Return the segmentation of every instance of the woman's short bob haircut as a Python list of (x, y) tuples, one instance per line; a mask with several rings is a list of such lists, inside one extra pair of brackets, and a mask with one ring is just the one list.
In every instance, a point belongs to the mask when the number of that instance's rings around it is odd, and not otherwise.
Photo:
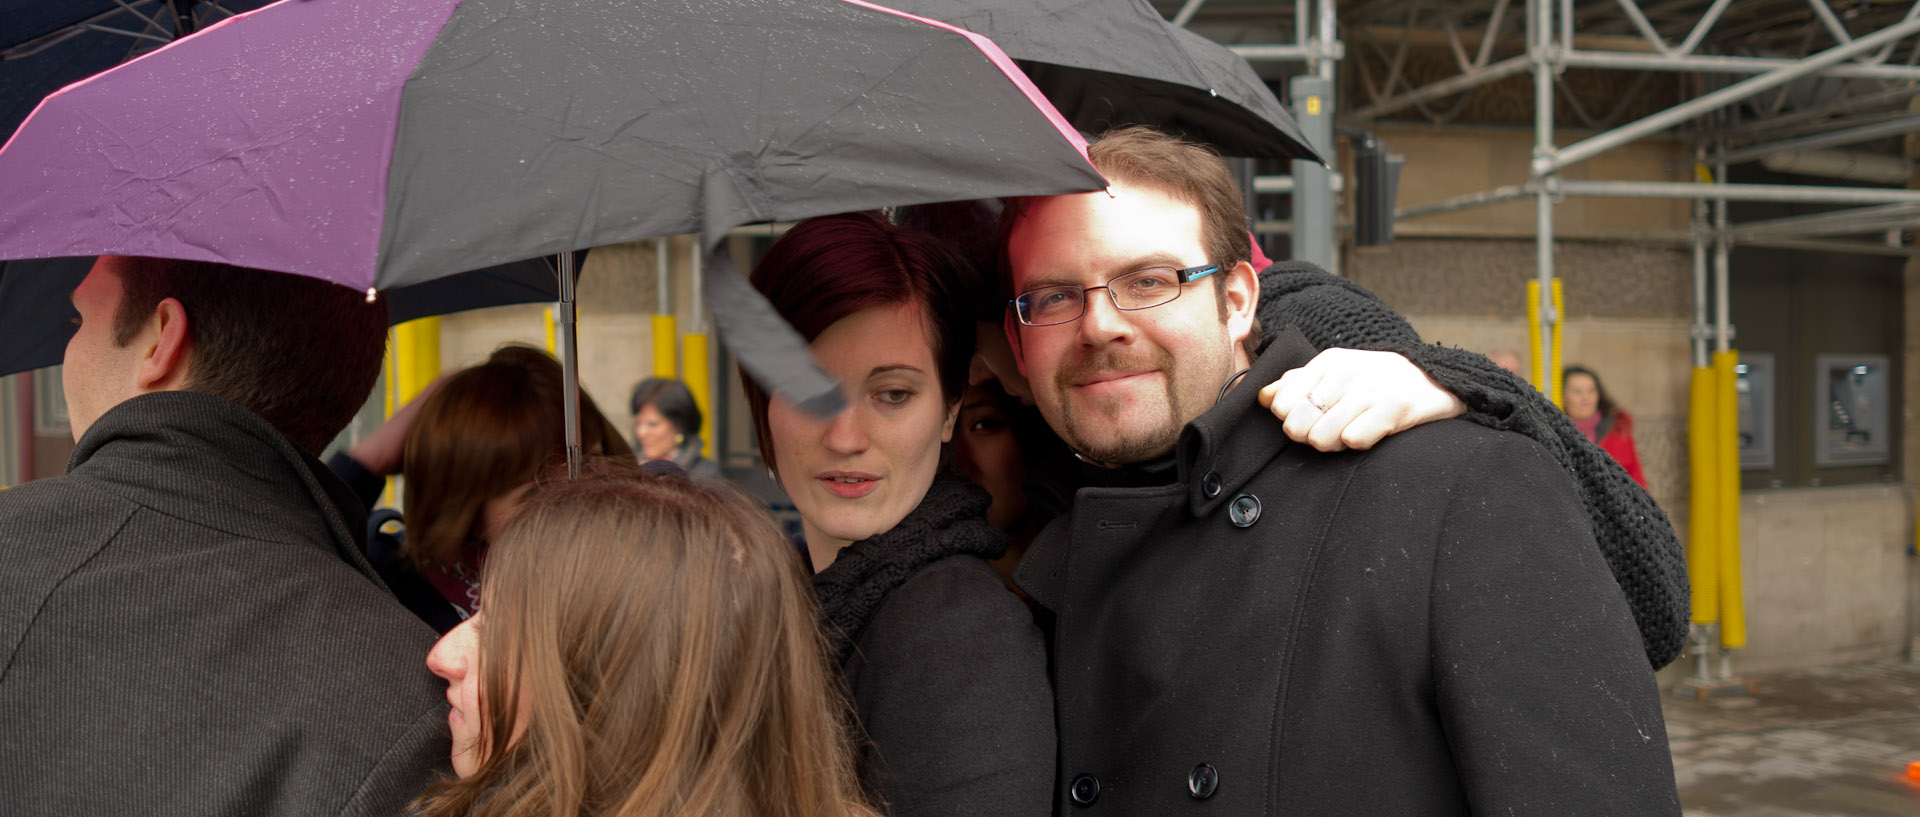
[(702, 414), (692, 394), (685, 384), (676, 379), (655, 377), (643, 380), (634, 388), (630, 400), (630, 413), (636, 417), (644, 407), (651, 405), (674, 427), (677, 433), (689, 436), (698, 435), (702, 426)]
[[(893, 224), (877, 212), (855, 212), (802, 220), (772, 245), (753, 270), (752, 283), (809, 344), (837, 321), (869, 308), (913, 304), (922, 308), (944, 403), (958, 402), (966, 385), (968, 367), (976, 346), (972, 295), (963, 290), (976, 276), (966, 260), (942, 240), (918, 230)], [(769, 469), (776, 468), (776, 455), (767, 418), (768, 397), (750, 377), (742, 377), (761, 445), (761, 457)], [(896, 342), (891, 339), (875, 338), (876, 343)]]
[[(455, 373), (429, 396), (410, 430), (404, 448), (405, 503), (407, 530), (402, 551), (417, 568), (456, 566), (466, 555), (488, 500), (534, 480), (548, 465), (565, 458), (565, 431), (562, 401), (563, 377), (559, 363), (543, 351), (510, 344), (495, 351), (485, 363)], [(581, 443), (583, 452), (632, 457), (633, 453), (617, 428), (608, 422), (588, 396), (580, 394)]]
[(477, 629), (484, 758), (471, 777), (439, 784), (414, 805), (419, 813), (436, 817), (521, 814), (554, 815), (840, 817), (866, 815), (842, 721), (844, 702), (830, 678), (813, 593), (794, 552), (767, 513), (732, 486), (671, 476), (648, 477), (637, 463), (596, 459), (586, 462), (577, 480), (552, 475), (534, 490), (490, 551), (481, 594), (484, 621)]

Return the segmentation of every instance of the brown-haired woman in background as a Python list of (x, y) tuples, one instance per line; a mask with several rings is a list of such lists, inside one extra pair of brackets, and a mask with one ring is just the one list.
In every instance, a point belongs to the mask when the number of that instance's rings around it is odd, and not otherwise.
[(1586, 367), (1576, 365), (1563, 368), (1564, 411), (1583, 435), (1613, 457), (1636, 483), (1645, 489), (1646, 481), (1632, 434), (1633, 422), (1631, 415), (1611, 400), (1594, 372)]
[(579, 480), (555, 480), (536, 489), (494, 544), (482, 589), (483, 611), (444, 637), (428, 657), (428, 666), (448, 682), (455, 780), (439, 784), (414, 804), (418, 813), (432, 817), (621, 815), (627, 817), (738, 815), (745, 817), (867, 817), (873, 813), (861, 803), (811, 596), (789, 546), (767, 514), (730, 486), (677, 476), (646, 477), (637, 464), (590, 459)]
[(1050, 815), (1056, 750), (1052, 701), (1042, 640), (1028, 610), (985, 561), (1005, 552), (1006, 537), (986, 520), (991, 496), (943, 466), (944, 443), (952, 437), (974, 345), (974, 325), (963, 260), (942, 242), (918, 230), (893, 225), (876, 213), (851, 213), (802, 221), (775, 242), (753, 271), (752, 282), (807, 342), (822, 366), (844, 384), (849, 409), (830, 419), (814, 418), (746, 382), (764, 459), (799, 511), (835, 666), (840, 668), (865, 737), (859, 772), (875, 799), (896, 817)]
[[(561, 367), (550, 355), (527, 346), (509, 345), (496, 350), (486, 362), (455, 373), (429, 389), (345, 455), (337, 455), (328, 463), (371, 508), (383, 487), (385, 474), (404, 472), (405, 536), (378, 530), (399, 515), (388, 510), (375, 514), (366, 555), (401, 602), (440, 633), (449, 631), (477, 609), (480, 572), (491, 539), (511, 517), (538, 473), (566, 456)], [(589, 396), (580, 394), (582, 451), (592, 454), (633, 456), (617, 427), (606, 420)]]

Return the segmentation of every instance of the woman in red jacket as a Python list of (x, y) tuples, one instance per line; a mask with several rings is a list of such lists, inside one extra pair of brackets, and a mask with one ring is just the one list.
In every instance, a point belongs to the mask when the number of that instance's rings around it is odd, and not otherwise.
[(1632, 417), (1609, 399), (1594, 372), (1581, 366), (1569, 366), (1563, 371), (1564, 410), (1577, 428), (1616, 459), (1633, 479), (1644, 488), (1646, 483), (1632, 436)]

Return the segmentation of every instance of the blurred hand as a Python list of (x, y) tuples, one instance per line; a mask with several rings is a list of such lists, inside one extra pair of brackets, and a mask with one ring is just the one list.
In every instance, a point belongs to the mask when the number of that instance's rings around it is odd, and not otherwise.
[(386, 476), (398, 473), (403, 467), (404, 444), (409, 431), (423, 404), (452, 373), (448, 372), (431, 381), (416, 397), (401, 408), (371, 433), (349, 449), (348, 455), (371, 473)]
[(1461, 416), (1467, 410), (1463, 401), (1437, 384), (1399, 353), (1334, 348), (1323, 351), (1304, 366), (1289, 371), (1260, 390), (1257, 400), (1283, 422), (1288, 438), (1326, 452), (1369, 448), (1385, 437), (1427, 422)]

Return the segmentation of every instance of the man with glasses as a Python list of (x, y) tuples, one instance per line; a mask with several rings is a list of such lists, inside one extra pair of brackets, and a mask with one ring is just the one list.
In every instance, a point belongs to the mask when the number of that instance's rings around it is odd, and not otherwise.
[(1089, 154), (1112, 185), (1102, 192), (1012, 202), (1001, 228), (1009, 340), (1042, 414), (1085, 463), (1073, 509), (1042, 532), (1018, 568), (1015, 581), (1052, 615), (1061, 813), (1163, 814), (1195, 806), (1233, 814), (1679, 814), (1657, 692), (1627, 603), (1599, 553), (1571, 479), (1537, 443), (1456, 420), (1431, 423), (1393, 436), (1366, 452), (1322, 453), (1293, 442), (1251, 392), (1312, 358), (1315, 349), (1287, 326), (1255, 360), (1259, 290), (1238, 193), (1222, 162), (1206, 150), (1141, 128), (1100, 139)]

